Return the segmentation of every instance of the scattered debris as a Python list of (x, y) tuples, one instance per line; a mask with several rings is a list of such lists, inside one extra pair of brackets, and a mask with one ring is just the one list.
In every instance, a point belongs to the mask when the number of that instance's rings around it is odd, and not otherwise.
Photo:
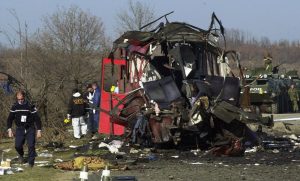
[(25, 170), (22, 168), (19, 167), (15, 168), (16, 172), (23, 172)]
[(173, 180), (175, 177), (171, 175), (168, 176), (169, 180)]
[(45, 164), (49, 163), (49, 161), (35, 161), (35, 164)]
[(158, 157), (156, 155), (152, 154), (151, 153), (148, 157), (148, 158), (150, 161), (154, 161), (158, 159)]
[(203, 165), (205, 163), (199, 162), (193, 162), (188, 164), (197, 165)]
[(54, 151), (56, 152), (60, 152), (69, 151), (71, 149), (67, 148), (55, 148)]
[(11, 170), (7, 170), (6, 173), (7, 175), (11, 175), (15, 173), (10, 169)]
[(54, 167), (57, 168), (65, 170), (78, 170), (82, 169), (82, 167), (86, 164), (90, 170), (97, 170), (105, 168), (106, 165), (112, 166), (109, 162), (105, 161), (105, 160), (98, 157), (88, 157), (80, 156), (82, 157), (78, 157), (73, 160), (65, 162), (58, 163), (54, 164)]
[(242, 156), (244, 153), (244, 149), (240, 140), (233, 140), (232, 139), (231, 144), (224, 144), (220, 146), (216, 146), (213, 148), (211, 150), (212, 155), (217, 156)]
[(120, 153), (119, 150), (122, 146), (123, 144), (123, 142), (118, 140), (113, 140), (113, 141), (108, 144), (107, 144), (103, 142), (100, 143), (98, 147), (101, 148), (105, 147), (109, 149), (108, 150), (112, 153)]
[(8, 149), (1, 150), (6, 153), (7, 153), (11, 151), (12, 149), (8, 148)]
[(283, 135), (283, 138), (287, 138), (291, 139), (295, 141), (299, 141), (299, 138), (294, 134), (290, 134), (292, 135)]
[(290, 139), (284, 138), (269, 138), (267, 139), (262, 141), (262, 145), (264, 148), (265, 149), (289, 149), (293, 148), (293, 144)]
[(62, 148), (63, 147), (63, 143), (61, 142), (50, 142), (43, 147), (45, 148), (49, 148), (47, 149), (52, 148), (57, 149), (58, 148)]
[(47, 164), (36, 164), (37, 167), (47, 167), (53, 165), (49, 163), (45, 163)]
[(11, 175), (18, 172), (22, 172), (25, 170), (23, 168), (17, 167), (0, 167), (0, 175), (6, 175), (4, 174)]
[(59, 163), (63, 162), (63, 160), (61, 159), (55, 159), (54, 162)]
[(39, 152), (38, 157), (51, 158), (53, 157), (53, 154), (49, 153), (47, 153), (43, 152), (45, 153), (40, 153)]
[(140, 152), (142, 150), (138, 150), (134, 148), (131, 148), (130, 151), (131, 154), (136, 154)]
[(256, 146), (252, 147), (254, 148), (247, 148), (245, 151), (245, 153), (256, 153), (258, 151), (258, 147)]
[(75, 149), (79, 147), (79, 146), (74, 145), (70, 145), (69, 147)]
[(194, 155), (198, 155), (200, 151), (201, 153), (201, 150), (199, 149), (195, 150), (191, 150), (191, 151)]

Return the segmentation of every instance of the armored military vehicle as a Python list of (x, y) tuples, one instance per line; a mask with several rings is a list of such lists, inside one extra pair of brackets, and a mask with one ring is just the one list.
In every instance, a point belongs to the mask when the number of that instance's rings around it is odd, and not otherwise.
[(250, 103), (253, 109), (258, 113), (262, 112), (265, 113), (274, 113), (272, 114), (281, 113), (285, 113), (290, 111), (289, 102), (289, 98), (287, 93), (289, 86), (291, 82), (284, 73), (279, 71), (280, 64), (272, 68), (272, 70), (268, 70), (266, 66), (264, 67), (259, 67), (252, 70), (246, 71), (245, 76), (246, 86), (249, 86), (250, 99)]

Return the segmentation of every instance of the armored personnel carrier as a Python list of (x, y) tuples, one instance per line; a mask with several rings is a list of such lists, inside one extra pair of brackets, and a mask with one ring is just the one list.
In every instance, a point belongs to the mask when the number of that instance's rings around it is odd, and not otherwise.
[(271, 68), (271, 70), (266, 67), (259, 67), (252, 70), (246, 71), (245, 76), (246, 86), (249, 86), (250, 102), (253, 110), (258, 113), (262, 112), (265, 113), (274, 113), (272, 114), (281, 113), (285, 113), (290, 111), (288, 94), (287, 92), (289, 87), (292, 82), (284, 73), (279, 73), (279, 68), (281, 64), (280, 64)]

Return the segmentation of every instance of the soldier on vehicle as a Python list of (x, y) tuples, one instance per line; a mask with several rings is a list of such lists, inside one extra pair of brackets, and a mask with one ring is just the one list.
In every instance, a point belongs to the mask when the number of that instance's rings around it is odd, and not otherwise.
[(295, 88), (294, 84), (292, 84), (289, 89), (288, 92), (289, 97), (292, 103), (292, 111), (294, 112), (298, 112), (299, 110), (298, 105), (299, 97), (298, 92)]
[(272, 65), (272, 56), (269, 55), (264, 57), (264, 62), (265, 70), (269, 72), (272, 72), (273, 68)]

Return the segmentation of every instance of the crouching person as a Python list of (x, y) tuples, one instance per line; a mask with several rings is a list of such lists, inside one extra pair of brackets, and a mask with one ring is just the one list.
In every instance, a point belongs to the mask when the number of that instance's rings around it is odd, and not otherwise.
[(87, 134), (87, 125), (85, 120), (85, 116), (87, 111), (87, 105), (84, 100), (81, 94), (78, 90), (79, 89), (74, 89), (73, 91), (73, 95), (70, 101), (68, 109), (68, 119), (71, 119), (75, 138), (80, 139), (82, 136)]
[(23, 146), (26, 139), (28, 147), (28, 163), (29, 167), (34, 167), (34, 161), (36, 156), (35, 143), (36, 143), (35, 138), (41, 137), (41, 122), (40, 118), (37, 113), (35, 106), (31, 105), (25, 98), (25, 91), (18, 91), (16, 95), (17, 100), (14, 104), (11, 109), (7, 120), (8, 136), (13, 137), (12, 127), (13, 121), (15, 121), (16, 127), (15, 144), (15, 148), (19, 156), (19, 163), (25, 163), (24, 157), (24, 153)]

